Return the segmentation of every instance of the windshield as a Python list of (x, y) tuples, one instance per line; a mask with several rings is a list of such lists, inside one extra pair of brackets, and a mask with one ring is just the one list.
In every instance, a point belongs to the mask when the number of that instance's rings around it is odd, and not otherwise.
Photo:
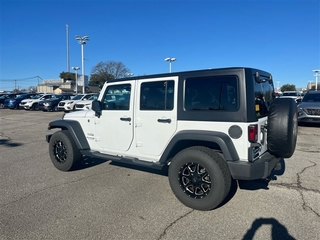
[(30, 97), (30, 99), (37, 99), (43, 96), (43, 94), (40, 94)]
[(319, 94), (309, 94), (305, 95), (302, 101), (305, 102), (320, 102), (320, 91)]
[(17, 96), (16, 99), (23, 99), (29, 96), (28, 94), (24, 94)]
[(82, 94), (78, 94), (80, 95), (76, 95), (72, 100), (79, 100), (85, 95)]
[(96, 100), (97, 99), (99, 95), (98, 94), (96, 95), (91, 96), (88, 100)]
[(0, 97), (0, 99), (4, 99), (8, 96), (10, 95), (4, 95)]

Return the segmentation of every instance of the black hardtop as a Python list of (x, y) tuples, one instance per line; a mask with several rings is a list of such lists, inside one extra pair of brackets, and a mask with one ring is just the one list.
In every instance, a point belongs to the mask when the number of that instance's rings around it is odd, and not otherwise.
[(225, 68), (217, 68), (197, 70), (186, 71), (167, 73), (163, 73), (147, 75), (135, 76), (116, 79), (109, 80), (107, 81), (108, 83), (125, 81), (132, 80), (137, 80), (153, 78), (158, 78), (174, 76), (186, 77), (193, 76), (207, 76), (212, 74), (217, 75), (226, 75), (244, 73), (249, 73), (253, 75), (257, 72), (261, 75), (260, 76), (268, 77), (272, 80), (271, 74), (265, 71), (258, 69), (247, 67), (229, 67)]

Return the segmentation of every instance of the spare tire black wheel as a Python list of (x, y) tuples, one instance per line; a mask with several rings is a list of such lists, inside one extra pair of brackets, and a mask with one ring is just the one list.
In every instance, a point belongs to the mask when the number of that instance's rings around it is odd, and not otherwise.
[(204, 211), (214, 209), (220, 205), (229, 193), (231, 186), (231, 176), (226, 162), (217, 152), (205, 147), (197, 146), (185, 149), (178, 153), (171, 161), (168, 174), (171, 188), (176, 197), (185, 205), (191, 208)]
[(270, 107), (269, 112), (268, 119), (268, 123), (267, 130), (268, 128), (267, 138), (267, 142), (268, 148), (270, 153), (279, 157), (286, 158), (290, 158), (293, 154), (295, 150), (297, 138), (298, 129), (297, 110), (297, 105), (294, 99), (288, 98), (276, 98)]

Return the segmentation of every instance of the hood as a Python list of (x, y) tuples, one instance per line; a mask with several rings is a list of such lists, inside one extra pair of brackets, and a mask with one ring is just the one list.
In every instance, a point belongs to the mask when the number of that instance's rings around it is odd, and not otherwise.
[(79, 102), (76, 103), (85, 104), (92, 103), (93, 100), (83, 100)]
[(82, 111), (78, 111), (67, 113), (65, 114), (63, 119), (69, 119), (86, 118), (94, 118), (95, 116), (95, 112), (92, 110), (84, 110)]
[(301, 102), (298, 106), (298, 108), (307, 108), (320, 109), (320, 102)]

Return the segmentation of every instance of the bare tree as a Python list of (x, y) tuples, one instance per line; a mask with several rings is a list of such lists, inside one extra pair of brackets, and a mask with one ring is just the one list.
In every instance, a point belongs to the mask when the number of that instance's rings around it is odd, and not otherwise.
[(126, 77), (127, 73), (131, 72), (130, 71), (122, 62), (109, 61), (107, 62), (100, 62), (95, 66), (91, 69), (90, 83), (102, 85), (105, 81), (112, 79), (116, 79)]

